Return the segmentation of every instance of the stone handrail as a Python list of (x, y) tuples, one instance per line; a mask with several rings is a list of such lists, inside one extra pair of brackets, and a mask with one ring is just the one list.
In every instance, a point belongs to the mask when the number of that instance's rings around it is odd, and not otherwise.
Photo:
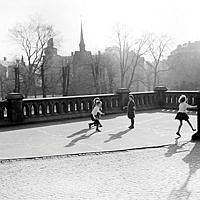
[[(85, 117), (89, 116), (92, 109), (92, 102), (95, 97), (98, 97), (95, 95), (85, 95), (84, 96), (80, 96), (58, 97), (47, 98), (33, 99), (24, 99), (23, 101), (24, 121), (29, 122), (38, 122), (52, 120), (65, 119), (69, 119), (81, 117)], [(114, 94), (105, 94), (101, 95), (98, 95), (102, 102), (102, 106), (105, 113), (111, 114), (112, 113), (116, 113), (120, 112), (120, 106), (119, 108), (120, 101), (119, 96)]]
[(95, 97), (99, 97), (101, 99), (103, 112), (107, 114), (121, 113), (125, 112), (123, 108), (127, 105), (128, 99), (128, 95), (131, 94), (134, 96), (135, 101), (137, 110), (156, 109), (178, 109), (178, 99), (180, 95), (185, 94), (188, 99), (188, 103), (191, 105), (197, 105), (197, 127), (198, 131), (192, 137), (193, 140), (200, 140), (200, 92), (196, 91), (169, 91), (164, 87), (156, 87), (154, 92), (130, 92), (124, 88), (119, 89), (115, 94), (88, 95), (80, 96), (57, 97), (47, 98), (23, 99), (22, 95), (18, 93), (12, 93), (7, 95), (7, 100), (0, 102), (0, 126), (7, 126), (20, 124), (33, 123), (56, 120), (68, 119), (84, 117), (89, 117), (92, 109), (92, 102)]
[(153, 91), (148, 91), (150, 92), (130, 92), (134, 97), (134, 98), (136, 105), (137, 111), (142, 110), (151, 109), (155, 109), (159, 108), (158, 100), (157, 95), (157, 93)]
[(165, 93), (165, 97), (164, 101), (163, 108), (170, 109), (178, 109), (178, 105), (179, 105), (178, 101), (179, 97), (183, 94), (186, 95), (186, 96), (188, 100), (187, 102), (191, 105), (197, 105), (197, 101), (198, 91), (166, 91)]
[[(123, 106), (127, 105), (129, 92), (127, 89), (122, 89), (117, 92), (118, 93), (112, 94), (90, 95), (78, 96), (56, 97), (46, 98), (26, 99), (22, 99), (22, 95), (21, 97), (20, 94), (9, 94), (9, 98), (7, 100), (0, 102), (0, 126), (22, 124), (38, 122), (47, 121), (69, 119), (83, 117), (89, 117), (92, 109), (92, 102), (95, 97), (101, 98), (103, 111), (105, 114), (124, 113)], [(134, 95), (136, 104), (138, 110), (154, 109), (159, 108), (157, 94), (156, 92), (130, 92)], [(21, 114), (19, 114), (19, 110), (21, 110)]]
[(130, 94), (134, 95), (137, 111), (141, 110), (154, 109), (164, 108), (169, 109), (178, 109), (178, 99), (181, 94), (185, 94), (188, 98), (188, 103), (192, 105), (196, 105), (198, 92), (196, 91), (166, 91), (166, 89), (162, 87), (160, 89), (159, 87), (154, 90), (156, 91), (144, 92), (130, 92), (126, 89), (120, 89), (114, 94), (89, 95), (79, 96), (55, 97), (47, 98), (23, 99), (22, 95), (16, 93), (8, 95), (7, 100), (0, 102), (0, 126), (22, 124), (38, 122), (47, 121), (67, 119), (77, 118), (84, 117), (89, 117), (92, 109), (92, 102), (94, 98), (98, 96), (101, 99), (103, 111), (105, 114), (124, 113), (123, 107), (127, 105), (128, 99), (128, 95)]

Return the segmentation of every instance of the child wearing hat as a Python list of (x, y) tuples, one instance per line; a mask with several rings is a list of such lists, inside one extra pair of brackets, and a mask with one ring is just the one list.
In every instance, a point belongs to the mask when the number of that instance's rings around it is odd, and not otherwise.
[(90, 130), (92, 125), (96, 126), (96, 131), (100, 132), (99, 127), (100, 127), (102, 126), (99, 121), (100, 114), (101, 115), (105, 114), (101, 112), (101, 110), (102, 102), (100, 100), (96, 100), (96, 103), (93, 109), (92, 108), (91, 116), (91, 120), (94, 122), (90, 123), (89, 124), (89, 128)]
[(131, 121), (131, 125), (128, 127), (131, 129), (135, 128), (134, 127), (134, 123), (135, 113), (136, 107), (133, 95), (129, 95), (129, 101), (127, 107), (127, 113), (128, 117)]

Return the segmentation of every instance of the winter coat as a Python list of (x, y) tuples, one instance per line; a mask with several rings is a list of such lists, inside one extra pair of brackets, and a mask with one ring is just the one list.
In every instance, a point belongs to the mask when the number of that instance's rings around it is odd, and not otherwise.
[(129, 117), (131, 119), (135, 117), (135, 111), (136, 107), (135, 106), (135, 102), (133, 100), (129, 100), (127, 108), (128, 119)]

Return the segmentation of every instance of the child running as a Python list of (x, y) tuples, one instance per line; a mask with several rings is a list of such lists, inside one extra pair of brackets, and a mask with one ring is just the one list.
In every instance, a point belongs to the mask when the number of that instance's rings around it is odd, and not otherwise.
[[(93, 99), (92, 106), (92, 108), (93, 110), (95, 106), (98, 101), (100, 101), (101, 105), (100, 103), (99, 110), (102, 111), (102, 102), (101, 102), (99, 97), (97, 97)], [(99, 120), (99, 127), (102, 127), (102, 125), (100, 121), (100, 113), (97, 113), (97, 117)]]
[(177, 134), (180, 138), (181, 137), (180, 133), (180, 129), (181, 129), (183, 123), (181, 122), (184, 120), (188, 123), (192, 130), (192, 131), (196, 131), (196, 129), (194, 129), (190, 121), (189, 120), (189, 116), (187, 114), (187, 109), (190, 108), (196, 108), (196, 106), (192, 106), (187, 103), (187, 99), (185, 95), (181, 95), (179, 98), (178, 103), (179, 101), (179, 109), (177, 114), (175, 118), (176, 119), (180, 121), (180, 125), (179, 125), (177, 133), (176, 131), (176, 136)]
[(92, 109), (96, 106), (96, 102), (100, 101), (100, 99), (101, 98), (97, 97), (93, 99), (92, 104)]
[(94, 125), (96, 126), (96, 131), (100, 132), (99, 128), (101, 124), (100, 125), (99, 119), (100, 115), (101, 115), (105, 114), (101, 112), (101, 105), (102, 105), (101, 101), (97, 100), (95, 105), (91, 113), (91, 120), (94, 122), (90, 123), (89, 124), (89, 129), (91, 129), (91, 126)]

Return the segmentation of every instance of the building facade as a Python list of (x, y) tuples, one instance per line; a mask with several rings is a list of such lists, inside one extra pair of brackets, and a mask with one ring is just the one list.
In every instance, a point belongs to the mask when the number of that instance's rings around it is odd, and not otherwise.
[(45, 50), (45, 58), (46, 62), (45, 67), (45, 74), (46, 84), (49, 91), (61, 94), (68, 95), (79, 95), (101, 93), (105, 92), (105, 85), (104, 87), (105, 79), (105, 67), (102, 66), (98, 60), (101, 56), (100, 52), (96, 55), (91, 55), (93, 54), (85, 49), (85, 44), (83, 34), (83, 29), (81, 24), (81, 30), (79, 47), (79, 51), (72, 52), (70, 56), (61, 56), (57, 54), (57, 50), (53, 44), (53, 39), (49, 39), (47, 47)]

